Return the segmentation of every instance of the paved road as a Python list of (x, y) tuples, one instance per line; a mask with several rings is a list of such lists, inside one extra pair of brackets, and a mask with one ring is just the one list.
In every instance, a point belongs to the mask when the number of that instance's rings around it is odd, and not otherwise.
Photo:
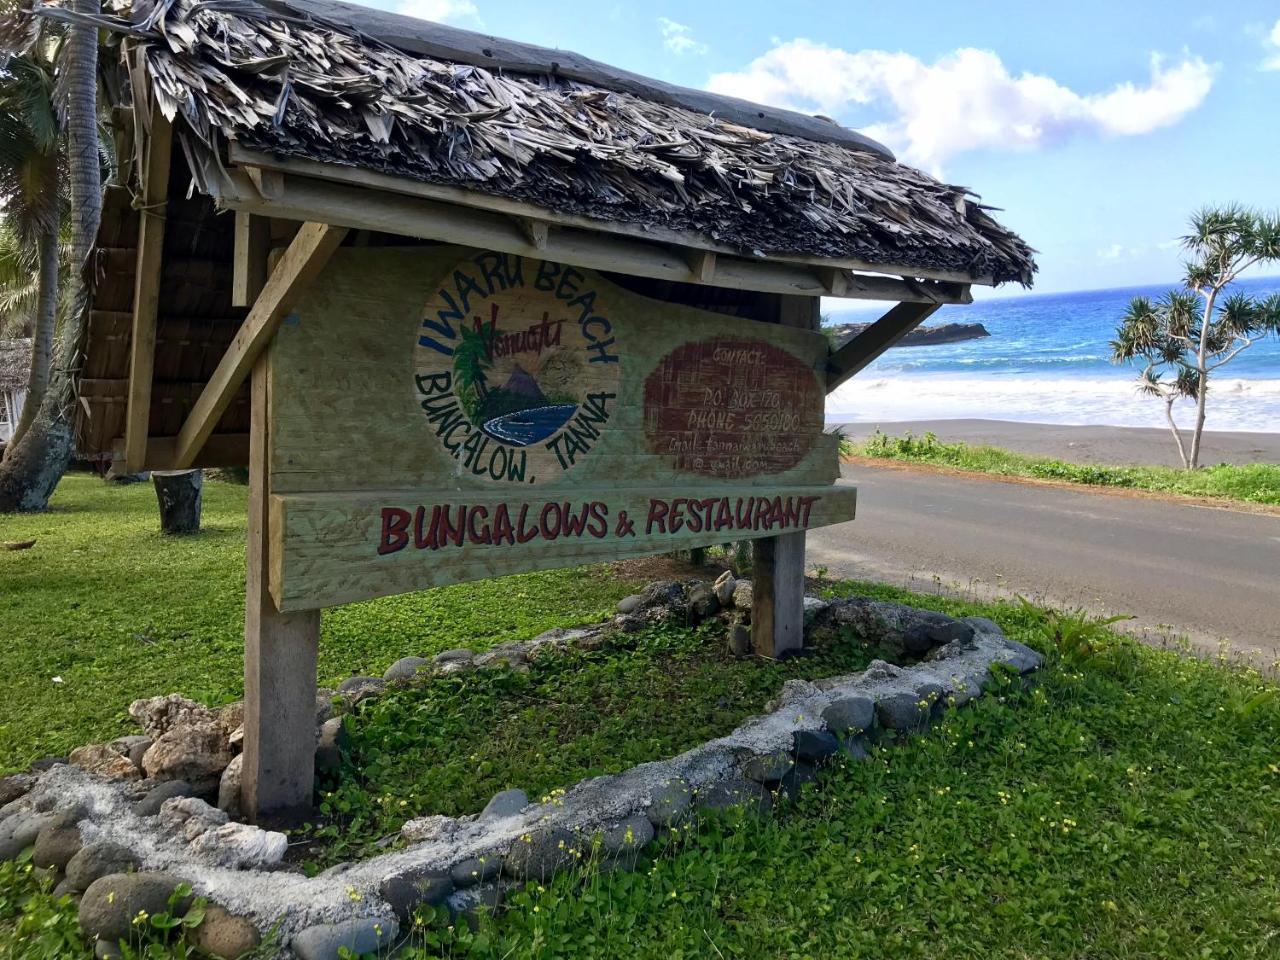
[(1280, 658), (1280, 517), (1152, 499), (1116, 496), (1079, 489), (957, 477), (910, 469), (845, 465), (845, 481), (859, 486), (858, 520), (813, 531), (808, 538), (809, 566), (824, 565), (835, 575), (896, 582), (920, 590), (940, 589), (983, 597), (1018, 593), (1064, 607), (1083, 607), (1099, 613), (1135, 615), (1134, 628), (1154, 638), (1184, 635), (1201, 649), (1217, 650), (1224, 639), (1235, 653), (1257, 655), (1269, 664)]

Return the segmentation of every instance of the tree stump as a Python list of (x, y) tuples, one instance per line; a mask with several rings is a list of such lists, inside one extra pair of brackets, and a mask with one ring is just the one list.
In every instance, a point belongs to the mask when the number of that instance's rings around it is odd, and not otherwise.
[(152, 478), (158, 501), (162, 533), (169, 535), (188, 535), (198, 533), (200, 528), (203, 478), (202, 471), (197, 469), (180, 471), (152, 471)]

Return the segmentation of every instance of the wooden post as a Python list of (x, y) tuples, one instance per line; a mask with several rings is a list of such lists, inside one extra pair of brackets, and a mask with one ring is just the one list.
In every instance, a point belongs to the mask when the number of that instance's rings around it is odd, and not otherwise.
[[(805, 533), (801, 531), (752, 541), (753, 559), (752, 645), (756, 655), (774, 658), (803, 647), (803, 620)], [(780, 296), (779, 321), (782, 325), (814, 330), (820, 328), (819, 297)]]
[(268, 590), (270, 501), (269, 371), (270, 349), (257, 359), (252, 372), (249, 499), (246, 577), (244, 755), (242, 778), (242, 804), (251, 822), (281, 825), (299, 822), (309, 814), (312, 800), (316, 738), (316, 678), (320, 623), (319, 610), (281, 614)]

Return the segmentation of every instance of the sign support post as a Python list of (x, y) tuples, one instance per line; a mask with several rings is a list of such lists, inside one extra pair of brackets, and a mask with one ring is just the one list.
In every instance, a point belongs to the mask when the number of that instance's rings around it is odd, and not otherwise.
[(251, 822), (287, 823), (301, 819), (311, 812), (316, 736), (315, 724), (320, 611), (316, 609), (281, 614), (269, 592), (270, 546), (269, 368), (271, 348), (257, 359), (252, 372), (248, 526), (246, 565), (244, 755), (242, 775), (242, 803)]

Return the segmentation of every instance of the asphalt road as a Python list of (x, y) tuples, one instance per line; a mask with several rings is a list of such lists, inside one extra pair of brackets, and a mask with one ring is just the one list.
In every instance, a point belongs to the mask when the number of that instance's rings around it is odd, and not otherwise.
[(845, 465), (843, 482), (859, 486), (857, 520), (808, 533), (808, 566), (827, 566), (829, 574), (898, 583), (922, 591), (938, 590), (981, 598), (1019, 594), (1065, 608), (1083, 607), (1099, 614), (1133, 614), (1129, 628), (1158, 643), (1184, 636), (1202, 650), (1216, 651), (1228, 640), (1232, 654), (1253, 657), (1270, 665), (1280, 659), (1280, 516), (1068, 488), (947, 475), (893, 467)]

